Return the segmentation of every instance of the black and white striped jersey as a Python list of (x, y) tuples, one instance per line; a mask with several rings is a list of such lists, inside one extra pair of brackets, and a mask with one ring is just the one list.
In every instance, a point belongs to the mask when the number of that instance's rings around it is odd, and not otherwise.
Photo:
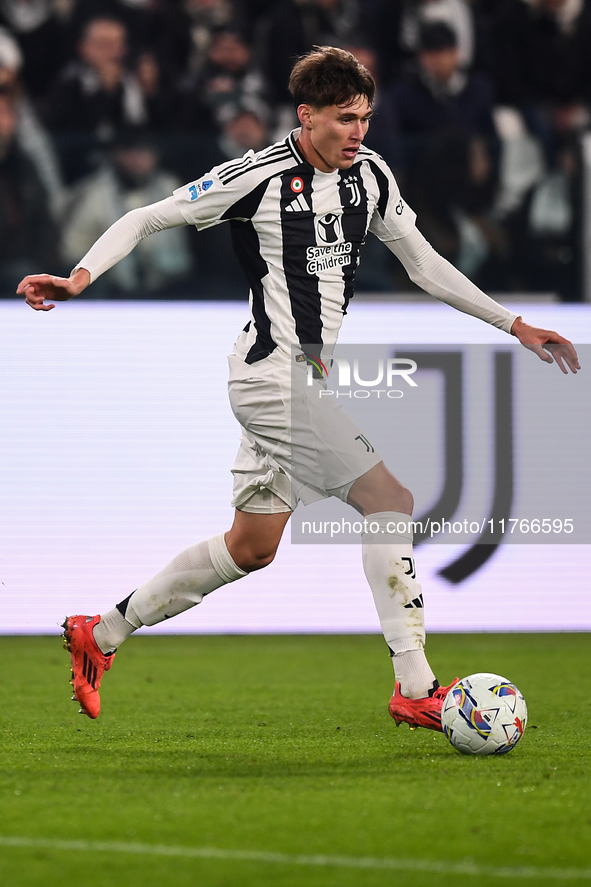
[(234, 248), (250, 284), (251, 319), (236, 351), (248, 363), (254, 363), (279, 349), (289, 354), (295, 344), (334, 345), (353, 290), (360, 249), (368, 230), (386, 242), (402, 238), (414, 228), (415, 214), (402, 200), (391, 170), (380, 156), (361, 145), (356, 161), (349, 169), (323, 173), (308, 163), (297, 148), (297, 129), (284, 140), (258, 153), (248, 152), (243, 158), (225, 163), (173, 193), (184, 220), (200, 229), (230, 220)]

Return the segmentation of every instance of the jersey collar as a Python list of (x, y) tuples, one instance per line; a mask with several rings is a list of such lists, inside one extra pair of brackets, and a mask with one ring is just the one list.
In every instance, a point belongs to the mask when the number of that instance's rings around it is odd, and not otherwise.
[(287, 137), (285, 141), (290, 150), (297, 161), (302, 164), (310, 165), (302, 154), (297, 145), (297, 140), (302, 129), (298, 128), (292, 131)]

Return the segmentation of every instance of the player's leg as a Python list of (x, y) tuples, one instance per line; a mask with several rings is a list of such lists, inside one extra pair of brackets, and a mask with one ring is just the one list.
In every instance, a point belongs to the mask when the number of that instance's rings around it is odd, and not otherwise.
[(144, 625), (153, 625), (179, 614), (201, 602), (206, 595), (219, 588), (269, 564), (273, 559), (290, 512), (275, 514), (253, 514), (236, 510), (232, 528), (228, 531), (193, 545), (178, 555), (161, 571), (103, 617), (94, 632), (98, 645), (106, 652), (115, 648), (134, 630)]
[(377, 532), (363, 533), (362, 548), (364, 569), (373, 594), (383, 633), (392, 655), (396, 676), (404, 695), (411, 698), (427, 696), (436, 680), (424, 653), (425, 639), (422, 590), (417, 581), (411, 535), (408, 525), (413, 511), (413, 495), (397, 480), (381, 462), (355, 481), (348, 495), (348, 502), (367, 518), (367, 527), (373, 527)]
[[(273, 453), (276, 459), (293, 478), (330, 495), (338, 496), (363, 514), (369, 525), (369, 532), (363, 534), (362, 543), (364, 568), (372, 591), (385, 637), (392, 654), (397, 679), (395, 691), (396, 708), (390, 710), (396, 720), (407, 720), (410, 724), (442, 728), (439, 714), (440, 704), (438, 683), (424, 653), (425, 638), (422, 593), (415, 576), (410, 523), (413, 506), (413, 496), (387, 469), (373, 445), (333, 398), (326, 396), (322, 383), (306, 378), (299, 381), (292, 411), (289, 461), (282, 463), (283, 453)], [(401, 713), (400, 686), (402, 688), (405, 710)], [(421, 701), (419, 717), (415, 714), (415, 701)], [(397, 529), (397, 533), (390, 532), (393, 524)]]
[(236, 509), (234, 523), (229, 531), (193, 545), (174, 558), (165, 568), (108, 612), (95, 617), (77, 616), (66, 618), (64, 636), (71, 658), (74, 696), (81, 704), (81, 711), (91, 717), (97, 717), (100, 710), (99, 688), (102, 675), (111, 665), (115, 650), (136, 630), (144, 625), (153, 625), (193, 607), (214, 590), (270, 563), (273, 558), (290, 514), (291, 491), (288, 479), (278, 466), (273, 468), (265, 455), (244, 433), (232, 472), (234, 476), (234, 495), (232, 503)]
[(425, 633), (422, 589), (416, 578), (416, 571), (412, 545), (413, 537), (411, 522), (413, 499), (411, 493), (389, 471), (381, 462), (355, 481), (348, 492), (347, 501), (366, 518), (368, 531), (363, 534), (362, 549), (364, 570), (372, 591), (382, 630), (392, 656), (396, 680), (395, 693), (390, 704), (390, 712), (397, 722), (404, 720), (415, 726), (424, 726), (441, 729), (440, 712), (442, 692), (425, 655)]
[(236, 510), (234, 522), (229, 531), (191, 546), (173, 559), (165, 568), (107, 613), (95, 617), (79, 616), (68, 617), (64, 624), (66, 645), (71, 657), (74, 697), (81, 705), (81, 711), (93, 719), (100, 713), (99, 689), (103, 673), (111, 667), (115, 650), (136, 630), (144, 625), (153, 625), (179, 614), (201, 602), (204, 596), (219, 588), (271, 563), (290, 515), (289, 511), (271, 514), (249, 513)]

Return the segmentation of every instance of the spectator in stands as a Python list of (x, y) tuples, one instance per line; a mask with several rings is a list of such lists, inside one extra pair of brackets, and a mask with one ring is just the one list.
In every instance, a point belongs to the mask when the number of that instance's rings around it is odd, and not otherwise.
[[(248, 293), (244, 283), (244, 275), (232, 247), (230, 229), (225, 225), (218, 225), (201, 232), (190, 241), (195, 259), (195, 263), (199, 269), (199, 279), (193, 287), (194, 294), (199, 298), (244, 299)], [(215, 151), (211, 159), (212, 166), (234, 158), (242, 157), (248, 150), (258, 151), (269, 145), (269, 135), (266, 118), (259, 116), (256, 109), (250, 108), (246, 105), (237, 109), (235, 116), (228, 119), (223, 125), (221, 133), (215, 141)]]
[(167, 133), (178, 128), (178, 109), (175, 90), (170, 83), (170, 79), (163, 70), (157, 55), (149, 49), (145, 49), (136, 59), (134, 72), (141, 90), (145, 104), (147, 121), (151, 130)]
[(53, 0), (3, 0), (0, 4), (0, 26), (6, 27), (17, 40), (23, 56), (21, 78), (28, 95), (35, 101), (42, 97), (65, 63), (72, 57), (73, 49), (69, 24), (69, 14), (74, 3), (57, 3)]
[(500, 6), (495, 22), (497, 92), (500, 102), (521, 106), (533, 103), (570, 104), (591, 98), (591, 84), (585, 75), (589, 70), (589, 48), (591, 44), (591, 4), (586, 0), (506, 0)]
[(182, 86), (184, 96), (179, 117), (185, 120), (184, 128), (202, 131), (213, 123), (216, 133), (221, 132), (226, 122), (235, 118), (239, 108), (248, 107), (263, 121), (269, 117), (269, 109), (266, 99), (266, 86), (262, 73), (252, 64), (252, 50), (245, 38), (235, 30), (224, 28), (213, 33), (208, 49), (206, 62), (198, 74), (186, 80)]
[(59, 220), (65, 197), (65, 188), (58, 160), (53, 144), (43, 127), (24, 87), (20, 77), (23, 61), (22, 53), (16, 41), (6, 29), (0, 27), (0, 87), (10, 91), (14, 98), (17, 115), (16, 140), (19, 147), (28, 157), (35, 167), (37, 174), (47, 193), (51, 210), (55, 219)]
[(497, 170), (487, 142), (475, 133), (449, 130), (428, 140), (427, 146), (419, 155), (412, 180), (408, 183), (408, 198), (416, 212), (420, 229), (431, 241), (437, 250), (464, 273), (469, 272), (475, 281), (488, 283), (496, 289), (502, 289), (507, 246), (504, 230), (495, 221), (493, 211), (498, 179)]
[(416, 0), (404, 2), (399, 36), (401, 48), (412, 55), (419, 51), (421, 43), (421, 30), (426, 24), (443, 23), (454, 33), (458, 67), (463, 70), (471, 68), (474, 62), (476, 51), (476, 31), (473, 6), (468, 0)]
[(206, 63), (207, 57), (213, 34), (221, 29), (234, 27), (245, 31), (248, 24), (239, 4), (230, 0), (183, 0), (181, 5), (185, 18), (185, 29), (189, 38), (185, 63), (185, 69), (190, 74), (196, 75)]
[(527, 257), (530, 267), (529, 283), (535, 291), (553, 291), (558, 293), (563, 301), (577, 301), (581, 285), (581, 254), (577, 234), (580, 229), (581, 199), (583, 188), (580, 152), (577, 140), (566, 134), (558, 137), (555, 166), (533, 190), (528, 206), (528, 231), (530, 248)]
[(269, 135), (265, 120), (247, 106), (237, 108), (235, 116), (227, 120), (223, 128), (219, 141), (221, 151), (225, 160), (241, 157), (249, 150), (260, 151), (269, 144)]
[(186, 19), (182, 12), (178, 0), (78, 0), (73, 11), (71, 30), (79, 35), (90, 20), (98, 18), (114, 19), (120, 21), (125, 27), (131, 55), (135, 57), (146, 51), (153, 54), (162, 73), (167, 82), (185, 71), (187, 61), (189, 37)]
[(493, 102), (493, 92), (492, 85), (486, 76), (481, 74), (469, 74), (461, 69), (456, 34), (443, 22), (423, 25), (421, 31), (420, 44), (414, 69), (395, 84), (390, 95), (397, 133), (404, 136), (422, 136), (448, 129), (458, 128), (487, 137), (494, 137), (495, 131), (492, 114)]
[[(440, 22), (447, 24), (456, 36), (460, 69), (466, 70), (489, 70), (493, 63), (492, 55), (493, 47), (490, 31), (488, 10), (482, 9), (488, 5), (480, 0), (397, 0), (364, 0), (364, 19), (367, 32), (378, 55), (381, 78), (385, 87), (389, 86), (403, 73), (405, 65), (414, 58), (419, 46), (421, 27), (426, 24)], [(495, 5), (501, 4), (504, 0), (488, 0)]]
[(123, 126), (139, 126), (147, 123), (146, 102), (137, 78), (126, 65), (127, 39), (125, 26), (118, 19), (94, 18), (85, 25), (78, 47), (78, 58), (69, 64), (60, 75), (49, 95), (47, 113), (48, 124), (53, 128), (72, 132), (81, 131), (93, 134), (99, 141), (106, 142)]
[(498, 178), (496, 158), (497, 140), (492, 116), (493, 98), (492, 86), (484, 75), (468, 73), (460, 69), (456, 35), (444, 22), (422, 25), (420, 46), (414, 69), (394, 85), (389, 96), (399, 148), (399, 164), (406, 175), (405, 187), (409, 202), (418, 214), (421, 229), (440, 253), (474, 278), (492, 255), (503, 250), (503, 234), (491, 219)]
[(558, 293), (563, 301), (576, 301), (581, 298), (582, 274), (582, 252), (580, 248), (580, 234), (583, 188), (579, 141), (566, 131), (557, 134), (556, 164), (528, 189), (522, 204), (506, 218), (504, 223), (510, 235), (511, 251), (508, 267), (512, 289), (526, 291)]
[[(102, 168), (78, 184), (73, 193), (62, 236), (62, 254), (64, 261), (72, 265), (84, 254), (101, 233), (123, 214), (136, 207), (154, 203), (169, 196), (173, 190), (182, 184), (176, 177), (160, 168), (157, 149), (147, 136), (132, 132), (119, 137), (112, 147)], [(142, 250), (142, 244), (130, 255), (105, 274), (106, 285), (121, 293), (158, 292), (174, 286), (190, 273), (192, 262), (184, 228), (174, 228), (158, 233)]]
[(557, 163), (557, 153), (566, 121), (570, 132), (575, 133), (587, 127), (591, 121), (589, 106), (591, 98), (591, 2), (587, 0), (504, 0), (495, 19), (496, 59), (496, 82), (499, 101), (519, 108), (532, 134), (541, 141), (549, 167), (554, 168)]
[(47, 262), (57, 262), (58, 231), (50, 213), (47, 195), (35, 168), (25, 153), (19, 146), (17, 138), (18, 113), (15, 95), (3, 88), (0, 92), (0, 295), (12, 296), (21, 274), (27, 266), (45, 267)]

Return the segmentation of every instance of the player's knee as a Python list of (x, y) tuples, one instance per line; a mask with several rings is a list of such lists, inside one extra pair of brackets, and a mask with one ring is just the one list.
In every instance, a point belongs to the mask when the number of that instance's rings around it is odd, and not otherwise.
[(386, 484), (380, 491), (376, 491), (376, 511), (389, 511), (398, 512), (411, 515), (414, 507), (414, 498), (410, 490), (401, 484), (395, 478), (391, 478), (390, 482)]
[(256, 557), (254, 560), (255, 565), (253, 567), (254, 570), (263, 568), (271, 564), (275, 557), (276, 549), (275, 550), (263, 553), (257, 553)]
[[(386, 484), (380, 489), (373, 489), (367, 492), (360, 501), (362, 513), (366, 514), (382, 512), (395, 512), (412, 515), (414, 506), (414, 498), (410, 490), (400, 484), (397, 481), (391, 484)], [(354, 500), (351, 504), (357, 506)]]
[(251, 572), (259, 570), (271, 564), (275, 557), (278, 546), (273, 547), (263, 546), (265, 547), (251, 546), (242, 551), (242, 558), (244, 563), (239, 566), (247, 572)]
[(364, 515), (382, 512), (397, 512), (411, 515), (415, 504), (412, 494), (395, 476), (390, 473), (382, 462), (355, 481), (349, 491), (347, 501)]
[(400, 485), (396, 492), (396, 508), (392, 509), (402, 513), (412, 515), (414, 507), (414, 497), (409, 489)]
[(289, 518), (289, 513), (267, 514), (254, 514), (237, 510), (232, 528), (226, 533), (225, 539), (228, 550), (236, 565), (247, 572), (259, 570), (269, 565), (274, 559), (286, 523)]

